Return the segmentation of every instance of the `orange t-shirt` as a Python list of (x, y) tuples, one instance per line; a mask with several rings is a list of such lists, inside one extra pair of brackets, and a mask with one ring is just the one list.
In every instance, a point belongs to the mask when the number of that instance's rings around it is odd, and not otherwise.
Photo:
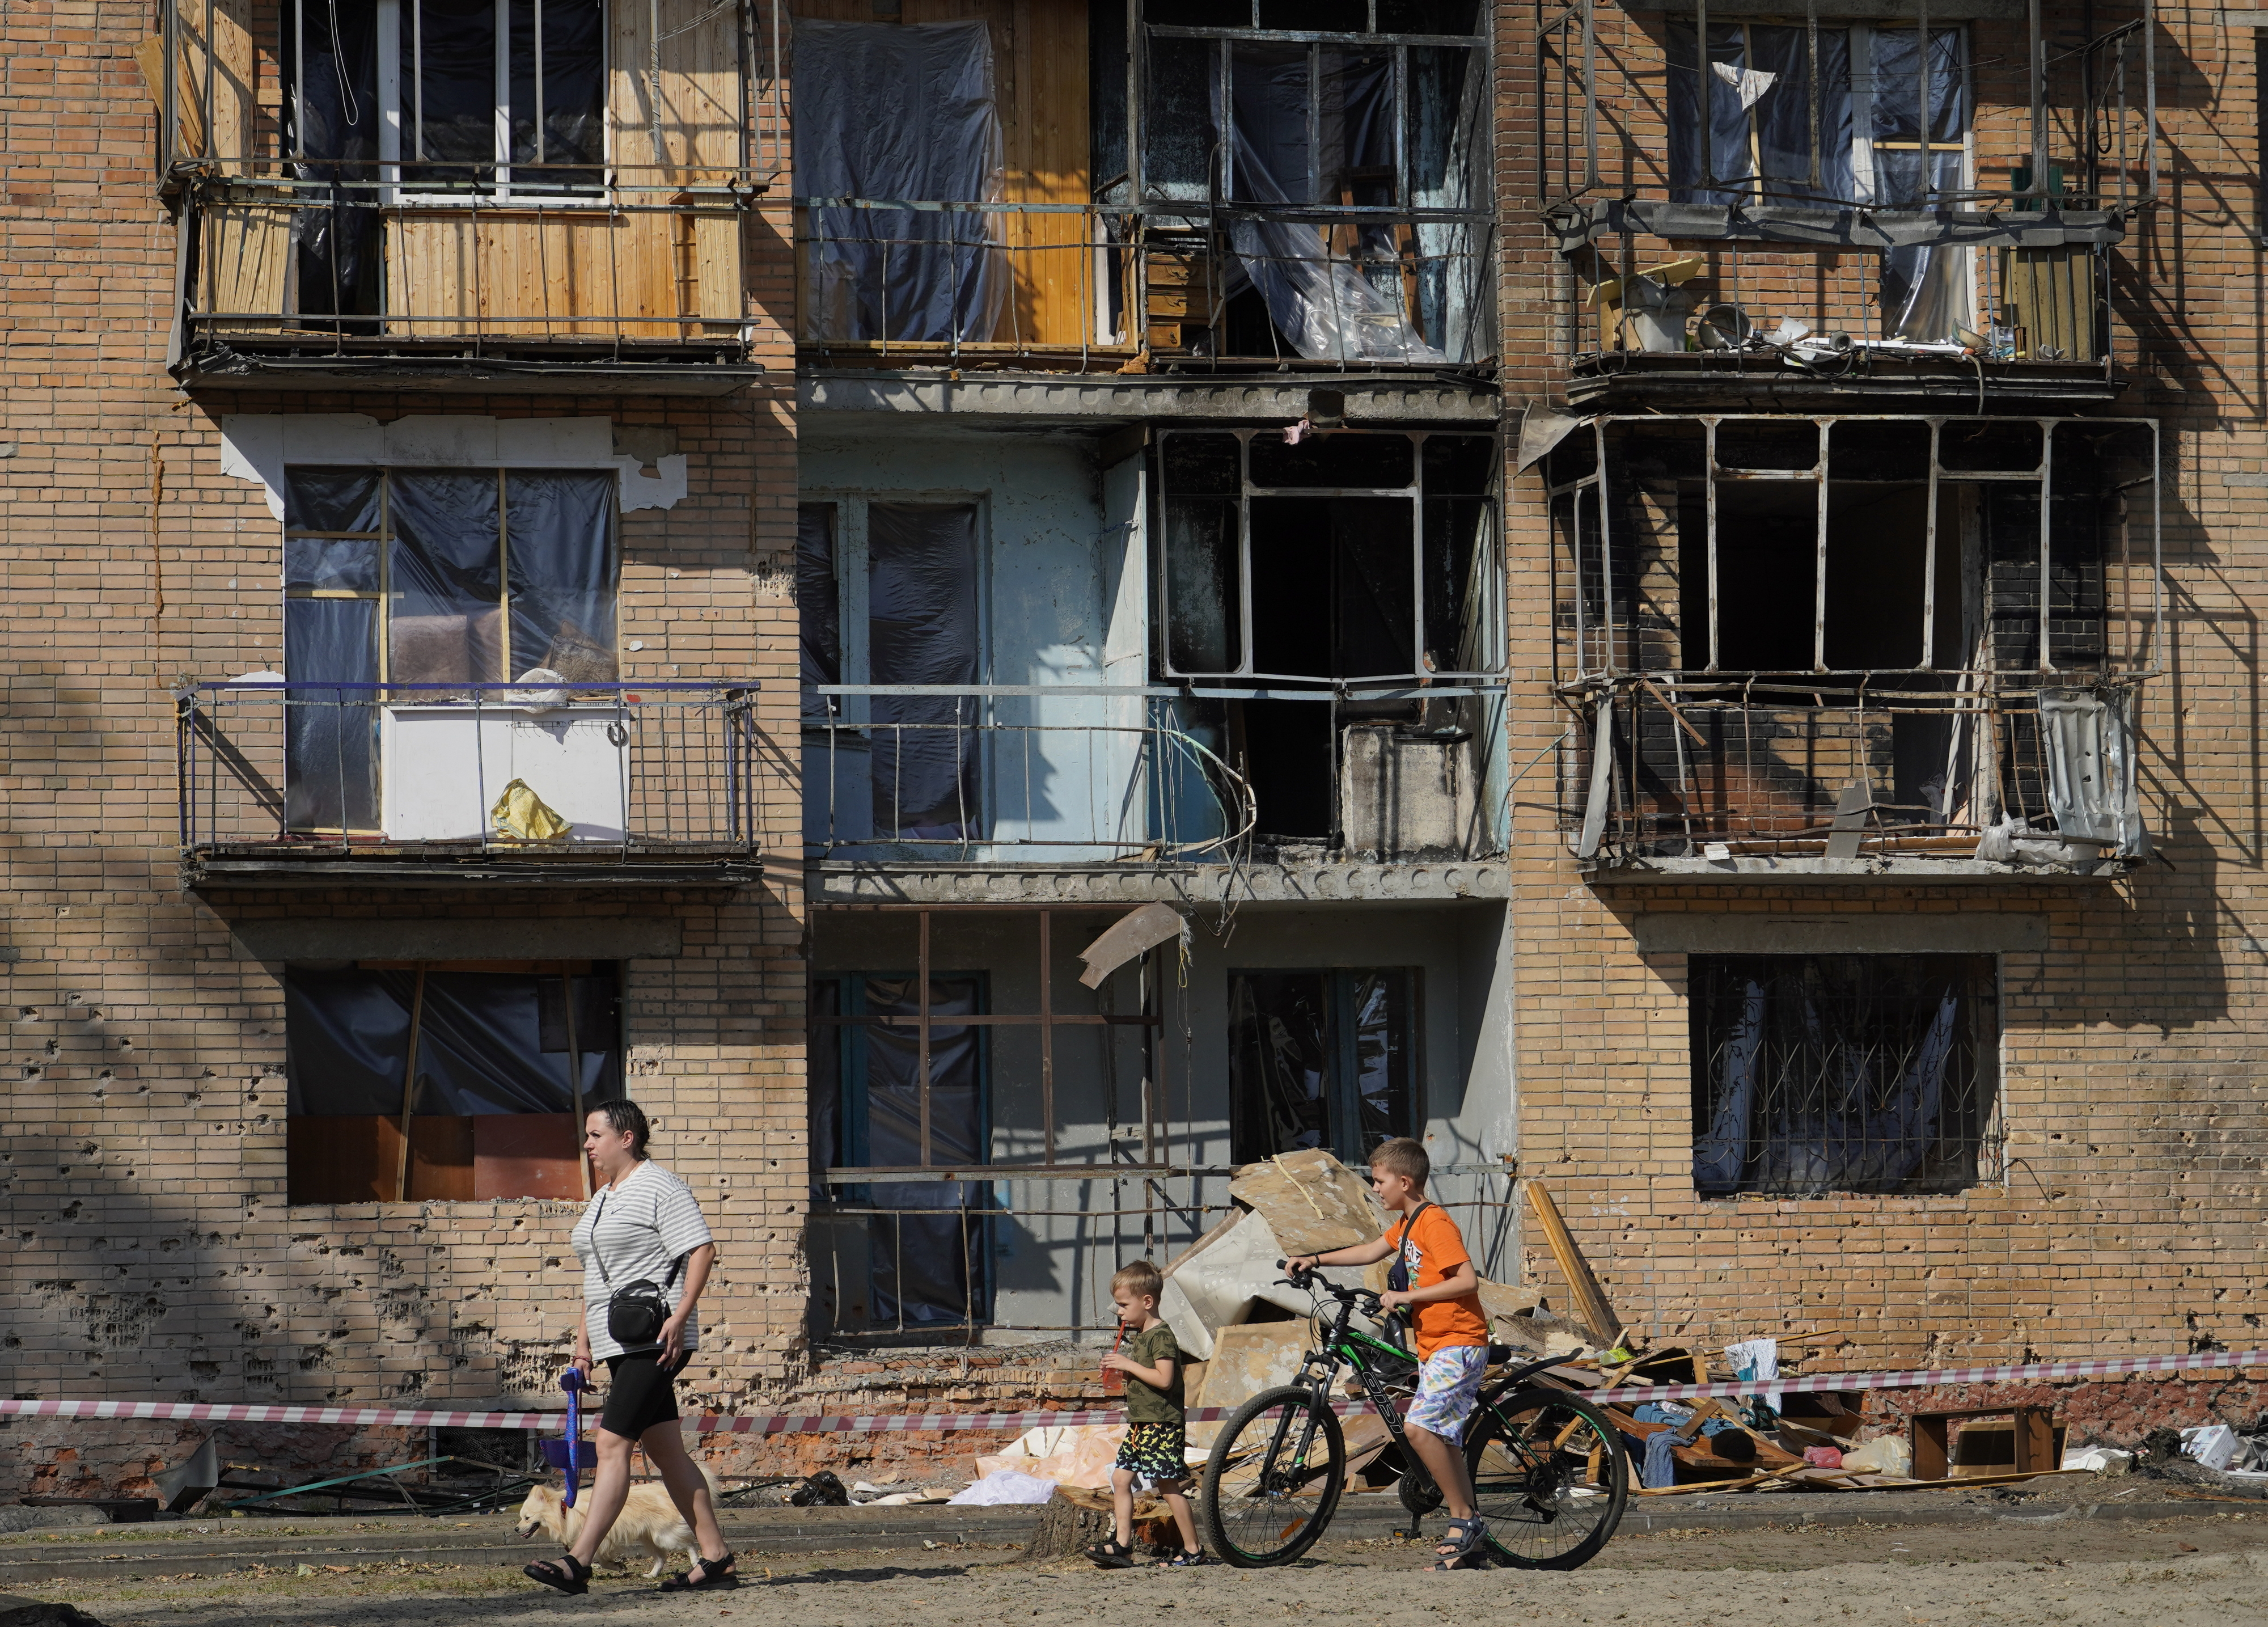
[[(1403, 1250), (1412, 1290), (1439, 1285), (1469, 1258), (1457, 1226), (1438, 1204), (1429, 1204), (1410, 1226)], [(1421, 1362), (1442, 1347), (1487, 1345), (1490, 1342), (1487, 1320), (1476, 1292), (1410, 1307), (1417, 1354)], [(1389, 1244), (1403, 1236), (1403, 1222), (1398, 1219), (1385, 1235)]]

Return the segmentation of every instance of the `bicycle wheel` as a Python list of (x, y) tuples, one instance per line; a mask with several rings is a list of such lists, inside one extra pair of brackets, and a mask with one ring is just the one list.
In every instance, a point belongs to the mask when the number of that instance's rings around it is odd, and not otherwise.
[(1345, 1479), (1346, 1454), (1341, 1426), (1334, 1412), (1308, 1388), (1291, 1385), (1264, 1392), (1244, 1405), (1224, 1425), (1211, 1452), (1201, 1483), (1200, 1513), (1214, 1550), (1234, 1566), (1251, 1568), (1284, 1564), (1296, 1559), (1314, 1543), (1336, 1510)]
[(1623, 1515), (1628, 1491), (1627, 1457), (1616, 1430), (1596, 1407), (1574, 1394), (1543, 1386), (1525, 1386), (1481, 1404), (1467, 1433), (1465, 1449), (1478, 1510), (1489, 1526), (1487, 1542), (1494, 1558), (1518, 1568), (1572, 1571), (1596, 1555), (1609, 1539)]

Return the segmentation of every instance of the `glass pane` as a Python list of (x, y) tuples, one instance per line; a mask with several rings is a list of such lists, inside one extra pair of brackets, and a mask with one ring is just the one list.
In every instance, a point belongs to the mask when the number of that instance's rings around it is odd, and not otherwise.
[(1328, 973), (1238, 972), (1229, 976), (1229, 1053), (1233, 1160), (1242, 1164), (1292, 1151), (1328, 1146), (1329, 1137)]
[[(808, 504), (799, 506), (796, 551), (796, 578), (799, 633), (799, 683), (803, 686), (841, 684), (841, 616), (835, 548), (836, 508), (831, 504)], [(824, 723), (838, 708), (838, 698), (805, 694), (801, 703), (804, 718)]]
[(380, 529), (380, 472), (375, 469), (294, 466), (285, 470), (285, 530), (376, 534)]
[(378, 678), (376, 634), (379, 603), (374, 600), (290, 599), (285, 603), (285, 674), (291, 681), (286, 718), (286, 823), (293, 830), (375, 829), (377, 822), (376, 690), (366, 688), (325, 688), (324, 685), (374, 685)]
[[(542, 122), (540, 161), (545, 167), (534, 175), (515, 173), (517, 185), (534, 179), (551, 187), (596, 186), (601, 178), (599, 169), (573, 167), (603, 163), (604, 33), (599, 0), (541, 0)], [(512, 158), (515, 166), (538, 163), (535, 0), (512, 0)]]
[(407, 166), (402, 173), (409, 184), (446, 187), (492, 179), (496, 144), (496, 43), (494, 11), (490, 5), (463, 7), (413, 0), (401, 6), (401, 77), (407, 105), (403, 109), (405, 157), (437, 161)]
[(615, 641), (615, 476), (583, 472), (512, 472), (506, 476), (506, 553), (511, 596), (510, 665), (513, 676), (536, 667), (554, 671), (570, 683), (612, 683), (617, 677)]
[[(870, 671), (873, 684), (968, 686), (978, 681), (976, 512), (974, 506), (873, 504), (868, 509)], [(976, 742), (980, 705), (972, 696), (879, 696), (872, 698), (873, 814), (877, 835), (898, 839), (955, 840), (976, 834), (979, 820)]]
[(388, 677), (391, 683), (444, 685), (502, 681), (504, 650), (497, 475), (485, 473), (395, 473), (390, 479), (392, 541)]
[(1381, 1140), (1416, 1134), (1410, 1031), (1412, 1025), (1410, 974), (1401, 971), (1352, 973), (1352, 1024), (1354, 1042), (1356, 1130), (1355, 1145), (1344, 1147), (1341, 1155), (1351, 1164), (1359, 1164)]
[(1166, 558), (1168, 660), (1174, 672), (1188, 674), (1228, 674), (1242, 667), (1241, 589), (1237, 545), (1237, 509), (1233, 501), (1220, 499), (1169, 499), (1166, 508)]

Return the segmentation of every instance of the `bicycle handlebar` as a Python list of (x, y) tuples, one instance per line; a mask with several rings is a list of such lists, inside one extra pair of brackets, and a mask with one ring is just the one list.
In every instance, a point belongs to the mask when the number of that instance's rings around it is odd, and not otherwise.
[[(1374, 1320), (1382, 1320), (1388, 1314), (1376, 1293), (1366, 1288), (1344, 1288), (1320, 1277), (1314, 1270), (1292, 1271), (1288, 1259), (1278, 1259), (1276, 1265), (1288, 1273), (1282, 1280), (1294, 1288), (1326, 1293), (1343, 1303), (1351, 1304)], [(1401, 1307), (1397, 1307), (1393, 1314), (1401, 1314)]]

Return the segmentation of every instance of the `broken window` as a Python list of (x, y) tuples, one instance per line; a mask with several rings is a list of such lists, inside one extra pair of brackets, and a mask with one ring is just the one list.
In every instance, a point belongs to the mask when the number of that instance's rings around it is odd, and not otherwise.
[[(1431, 363), (1474, 360), (1487, 352), (1486, 52), (1473, 4), (1456, 0), (1249, 19), (1151, 0), (1142, 9), (1145, 29), (1140, 180), (1144, 202), (1227, 204), (1220, 217), (1152, 211), (1152, 281), (1217, 298), (1220, 311), (1203, 314), (1208, 343), (1233, 355), (1292, 354), (1312, 360)], [(1220, 266), (1192, 276), (1184, 269), (1190, 254), (1205, 260), (1222, 225), (1227, 252)]]
[(984, 834), (979, 776), (980, 700), (970, 695), (888, 693), (831, 697), (812, 692), (817, 683), (968, 688), (981, 681), (980, 512), (975, 503), (895, 503), (858, 497), (799, 507), (798, 571), (804, 722), (814, 733), (806, 745), (806, 828), (815, 842), (968, 841)]
[[(814, 1158), (840, 1167), (961, 1169), (990, 1163), (985, 1027), (952, 1020), (986, 1012), (984, 979), (979, 975), (932, 976), (928, 989), (927, 1090), (922, 1089), (919, 980), (899, 974), (846, 974), (814, 983), (812, 1046), (815, 1078), (830, 1073), (837, 1089), (832, 1101), (813, 1097)], [(982, 1323), (990, 1317), (983, 1183), (959, 1181), (890, 1181), (885, 1177), (837, 1189), (841, 1208), (865, 1216), (863, 1260), (838, 1247), (829, 1285), (837, 1328), (910, 1329)]]
[(1005, 183), (1003, 142), (996, 103), (990, 26), (982, 21), (916, 24), (831, 22), (797, 18), (793, 25), (794, 193), (803, 217), (804, 340), (990, 342), (1001, 323), (1009, 286), (996, 213), (973, 209), (902, 210), (850, 206), (852, 201), (974, 204), (1002, 201)]
[(292, 965), (285, 972), (289, 1200), (294, 1204), (585, 1196), (578, 1109), (622, 1093), (616, 968), (605, 962), (468, 965), (432, 964)]
[(1990, 955), (1691, 955), (1688, 963), (1696, 1189), (1701, 1195), (1956, 1192), (1995, 1174), (1994, 1065), (1999, 1034), (1997, 969)]
[(1360, 1167), (1381, 1140), (1415, 1134), (1418, 1123), (1415, 1081), (1416, 973), (1408, 969), (1343, 970), (1249, 971), (1230, 973), (1228, 991), (1232, 1159), (1240, 1165), (1297, 1150), (1329, 1149), (1351, 1167)]
[[(1672, 197), (1684, 203), (1857, 206), (1887, 210), (1941, 208), (1970, 188), (1967, 154), (1971, 99), (1965, 30), (1957, 26), (1930, 30), (1926, 61), (1917, 29), (1862, 25), (1834, 28), (1732, 23), (1711, 26), (1705, 72), (1697, 72), (1697, 34), (1690, 25), (1670, 25), (1668, 107)], [(1883, 258), (1881, 296), (1884, 335), (1940, 342), (1977, 324), (1970, 252), (1965, 248), (1916, 246), (1892, 249)], [(1706, 140), (1702, 136), (1704, 91), (1708, 98)]]
[(416, 470), (296, 467), (285, 471), (285, 674), (292, 684), (287, 727), (287, 821), (294, 831), (373, 830), (379, 825), (380, 697), (402, 703), (462, 699), (467, 685), (506, 683), (530, 669), (549, 670), (569, 683), (609, 683), (615, 679), (615, 476), (597, 471)]

